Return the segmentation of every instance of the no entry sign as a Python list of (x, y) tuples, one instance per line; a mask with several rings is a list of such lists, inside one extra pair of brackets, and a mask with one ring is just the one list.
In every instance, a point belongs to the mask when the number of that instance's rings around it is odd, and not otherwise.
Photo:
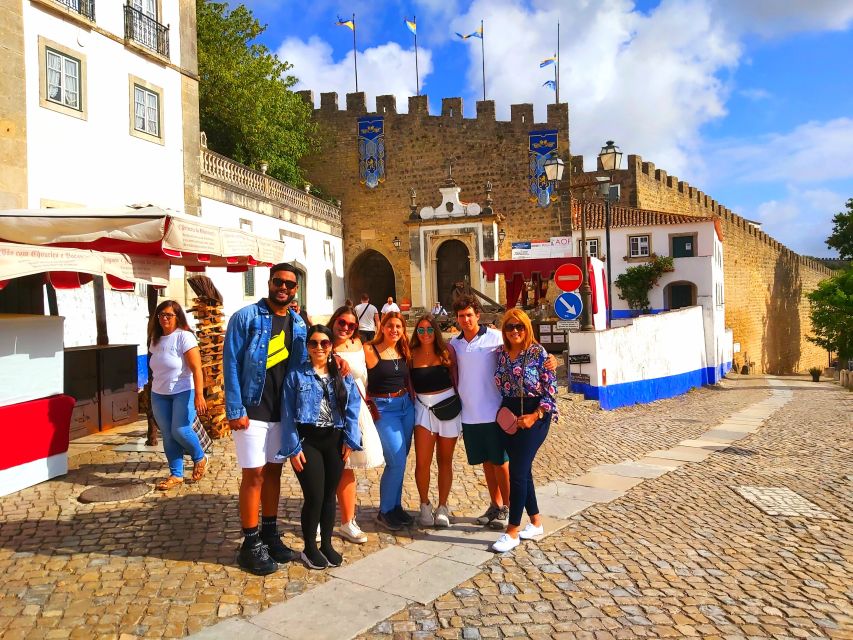
[(572, 263), (567, 263), (558, 267), (554, 274), (554, 282), (559, 289), (565, 292), (569, 292), (577, 290), (580, 286), (582, 282), (582, 272), (580, 267)]

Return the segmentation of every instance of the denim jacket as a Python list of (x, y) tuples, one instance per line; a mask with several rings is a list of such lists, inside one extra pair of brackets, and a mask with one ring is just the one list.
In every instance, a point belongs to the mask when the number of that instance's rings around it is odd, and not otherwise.
[[(255, 303), (247, 306), (234, 313), (229, 320), (225, 339), (223, 357), (224, 381), (227, 419), (237, 419), (246, 415), (246, 406), (256, 406), (260, 404), (266, 373), (266, 364), (272, 329), (271, 312), (264, 298)], [(307, 328), (302, 318), (291, 309), (290, 313), (292, 336), (292, 342), (288, 359), (288, 371), (292, 370), (307, 358), (306, 344)]]
[[(275, 458), (284, 459), (297, 455), (302, 449), (302, 443), (297, 430), (298, 424), (315, 424), (319, 415), (321, 401), (324, 394), (323, 385), (317, 377), (311, 362), (305, 362), (288, 372), (284, 384), (285, 392), (282, 404), (282, 434), (281, 449)], [(340, 412), (334, 397), (329, 404), (334, 428), (341, 429), (346, 444), (353, 451), (362, 451), (360, 430), (358, 420), (362, 399), (351, 374), (343, 379), (347, 395), (344, 417)]]

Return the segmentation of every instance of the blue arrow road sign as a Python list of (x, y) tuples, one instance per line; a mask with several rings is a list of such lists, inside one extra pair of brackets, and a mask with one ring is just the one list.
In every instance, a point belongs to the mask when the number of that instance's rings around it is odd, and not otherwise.
[(562, 319), (567, 320), (575, 320), (580, 316), (583, 307), (581, 298), (576, 292), (567, 292), (561, 294), (555, 301), (554, 305), (557, 316)]

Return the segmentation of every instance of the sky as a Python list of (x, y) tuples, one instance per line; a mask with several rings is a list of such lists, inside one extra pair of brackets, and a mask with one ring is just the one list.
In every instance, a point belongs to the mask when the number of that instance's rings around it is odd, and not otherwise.
[(554, 66), (539, 69), (539, 62), (555, 53), (560, 23), (560, 100), (569, 104), (572, 154), (584, 154), (586, 169), (593, 169), (600, 146), (612, 138), (625, 154), (635, 154), (696, 187), (745, 218), (762, 222), (765, 231), (800, 254), (827, 257), (837, 255), (825, 246), (834, 214), (844, 210), (853, 188), (853, 0), (426, 0), (243, 0), (260, 22), (269, 26), (258, 40), (293, 65), (299, 89), (312, 89), (319, 107), (320, 92), (337, 91), (341, 107), (354, 88), (352, 31), (334, 23), (356, 14), (359, 89), (367, 94), (368, 110), (373, 110), (375, 95), (396, 94), (398, 112), (407, 111), (407, 97), (416, 93), (414, 41), (403, 20), (417, 18), (420, 90), (429, 96), (430, 113), (440, 113), (441, 98), (462, 96), (466, 118), (475, 116), (475, 102), (483, 97), (481, 41), (456, 37), (473, 32), (483, 19), (487, 98), (495, 100), (498, 119), (509, 119), (510, 104), (533, 103), (537, 121), (545, 121), (546, 105), (555, 100), (554, 90), (542, 84), (554, 77)]

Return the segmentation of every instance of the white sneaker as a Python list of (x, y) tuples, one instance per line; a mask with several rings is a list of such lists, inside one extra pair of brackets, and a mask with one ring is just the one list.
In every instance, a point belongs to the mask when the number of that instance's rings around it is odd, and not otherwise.
[(368, 538), (366, 534), (362, 531), (354, 519), (347, 523), (343, 524), (337, 529), (340, 536), (349, 541), (356, 544), (363, 544), (367, 542)]
[(528, 523), (524, 529), (519, 532), (519, 538), (526, 540), (531, 539), (537, 536), (540, 536), (544, 534), (544, 527), (540, 525), (541, 526), (535, 526), (531, 523)]
[(318, 525), (316, 534), (315, 539), (316, 543), (320, 543), (321, 541), (321, 533), (320, 526)]
[(520, 545), (520, 538), (513, 538), (508, 534), (504, 533), (496, 542), (492, 544), (491, 549), (498, 553), (505, 553)]
[(420, 512), (418, 518), (418, 525), (425, 527), (432, 527), (436, 525), (435, 518), (433, 514), (432, 508), (430, 503), (420, 504)]
[(446, 505), (440, 505), (437, 509), (435, 513), (434, 523), (436, 528), (445, 528), (450, 526), (450, 516), (448, 508)]

